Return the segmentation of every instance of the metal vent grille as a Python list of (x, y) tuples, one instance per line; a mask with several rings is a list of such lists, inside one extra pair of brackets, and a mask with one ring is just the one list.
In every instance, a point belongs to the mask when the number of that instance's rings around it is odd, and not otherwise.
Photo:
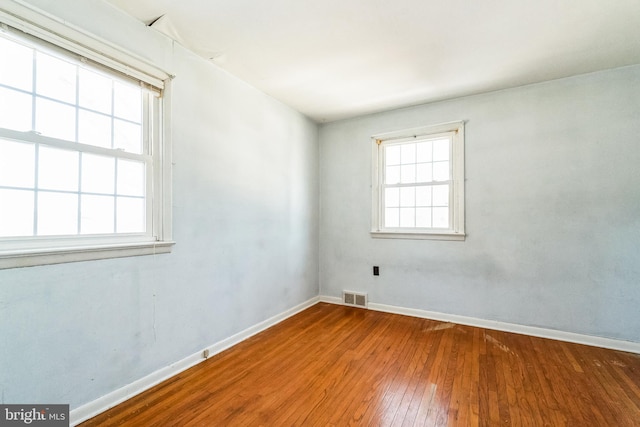
[(355, 303), (355, 296), (354, 294), (345, 292), (343, 295), (344, 295), (344, 303), (350, 305), (354, 305)]
[(367, 293), (362, 293), (347, 291), (343, 291), (343, 302), (345, 305), (361, 307), (366, 308), (367, 306)]

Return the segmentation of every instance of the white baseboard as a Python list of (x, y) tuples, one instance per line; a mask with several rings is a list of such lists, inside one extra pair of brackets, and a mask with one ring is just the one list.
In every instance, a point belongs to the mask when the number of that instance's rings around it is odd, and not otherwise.
[(95, 400), (70, 411), (70, 424), (74, 426), (95, 416), (129, 399), (205, 360), (202, 352), (208, 349), (210, 357), (227, 349), (272, 326), (304, 310), (320, 301), (319, 296), (311, 299), (227, 338), (186, 357), (166, 367), (160, 369), (146, 376)]
[[(437, 312), (388, 305), (368, 302), (368, 309), (378, 311), (423, 318), (489, 329), (563, 341), (640, 354), (640, 343), (562, 331), (550, 329), (516, 324)], [(339, 297), (321, 296), (319, 301), (336, 304), (343, 304)]]

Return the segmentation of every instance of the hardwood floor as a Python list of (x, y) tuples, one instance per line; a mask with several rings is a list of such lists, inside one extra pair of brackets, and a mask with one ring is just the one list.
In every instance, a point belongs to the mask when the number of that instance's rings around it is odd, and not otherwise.
[(320, 303), (88, 421), (83, 426), (127, 425), (132, 426), (453, 426), (640, 426), (640, 355), (454, 324)]

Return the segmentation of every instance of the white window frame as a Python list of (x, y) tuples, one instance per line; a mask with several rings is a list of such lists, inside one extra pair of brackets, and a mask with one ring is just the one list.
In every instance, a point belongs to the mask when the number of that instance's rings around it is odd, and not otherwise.
[[(151, 207), (147, 212), (147, 220), (151, 225), (147, 233), (98, 236), (71, 236), (56, 238), (29, 237), (25, 238), (0, 238), (0, 269), (155, 254), (170, 252), (173, 245), (171, 219), (171, 145), (168, 112), (171, 75), (135, 55), (22, 2), (6, 2), (0, 8), (0, 31), (19, 31), (70, 52), (99, 65), (134, 78), (158, 92), (151, 118), (153, 122), (149, 152), (151, 169), (148, 173), (147, 196)], [(0, 135), (6, 138), (36, 143), (50, 144), (52, 139), (31, 132), (17, 132), (3, 129)], [(64, 145), (64, 141), (58, 140), (55, 144)], [(101, 149), (88, 147), (96, 152)]]
[[(464, 121), (457, 121), (434, 125), (373, 135), (371, 139), (372, 155), (372, 204), (371, 237), (376, 238), (452, 240), (460, 241), (465, 240), (464, 189)], [(450, 169), (449, 225), (448, 229), (408, 227), (388, 228), (384, 227), (384, 147), (390, 144), (398, 144), (404, 142), (412, 142), (416, 140), (433, 138), (445, 134), (451, 134)]]

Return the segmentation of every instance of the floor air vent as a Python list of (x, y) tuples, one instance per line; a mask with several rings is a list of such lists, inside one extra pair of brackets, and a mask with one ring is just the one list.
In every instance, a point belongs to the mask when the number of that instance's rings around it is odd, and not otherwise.
[(367, 293), (360, 293), (348, 291), (343, 291), (343, 303), (346, 305), (367, 308)]

